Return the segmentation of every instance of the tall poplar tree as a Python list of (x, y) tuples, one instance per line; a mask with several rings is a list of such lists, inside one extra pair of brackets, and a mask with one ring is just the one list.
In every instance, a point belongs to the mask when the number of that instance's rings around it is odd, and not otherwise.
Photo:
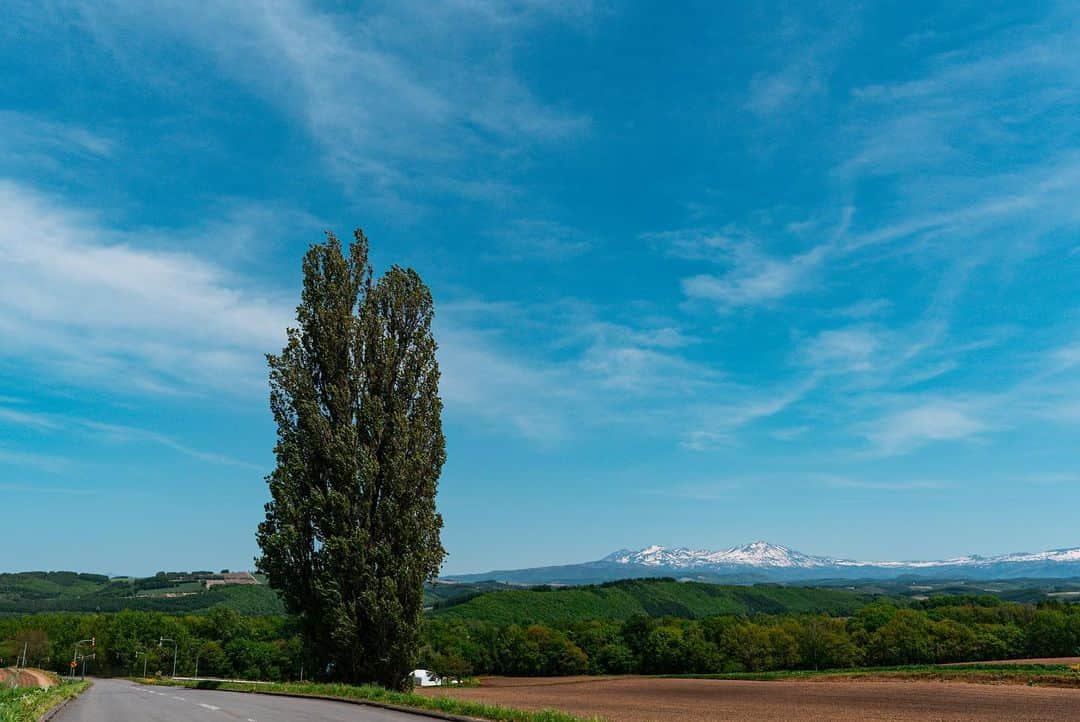
[(269, 355), (271, 406), (277, 426), (276, 468), (267, 478), (272, 497), (257, 536), (262, 553), (256, 564), (300, 621), (309, 651), (326, 677), (351, 682), (376, 682), (396, 690), (408, 686), (419, 643), (424, 583), (436, 575), (446, 554), (439, 540), (442, 520), (435, 507), (437, 484), (445, 458), (436, 345), (432, 333), (433, 304), (431, 293), (415, 271), (395, 266), (374, 282), (365, 235), (358, 229), (346, 255), (334, 234), (309, 249), (303, 261), (303, 289), (295, 327), (288, 330), (287, 344), (279, 355)]

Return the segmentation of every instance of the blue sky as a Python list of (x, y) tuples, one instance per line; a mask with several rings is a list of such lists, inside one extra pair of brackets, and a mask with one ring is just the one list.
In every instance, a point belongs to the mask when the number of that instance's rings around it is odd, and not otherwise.
[(0, 567), (151, 573), (159, 569), (250, 567), (273, 446), (263, 353), (279, 350), (298, 295), (300, 256), (324, 229), (368, 231), (377, 265), (410, 264), (431, 284), (436, 298), (449, 456), (440, 491), (448, 573), (577, 561), (652, 543), (716, 548), (763, 538), (811, 553), (868, 558), (918, 558), (1076, 546), (1080, 403), (1080, 85), (1077, 11), (1068, 4), (828, 5), (754, 3), (414, 2), (313, 4), (286, 0), (262, 3), (13, 3), (0, 27), (0, 530)]

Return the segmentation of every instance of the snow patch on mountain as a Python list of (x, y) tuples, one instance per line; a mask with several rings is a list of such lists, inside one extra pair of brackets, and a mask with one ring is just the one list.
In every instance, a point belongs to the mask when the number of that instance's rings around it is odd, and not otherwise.
[(864, 561), (808, 555), (784, 546), (761, 541), (756, 541), (748, 544), (715, 551), (682, 547), (672, 548), (654, 545), (638, 550), (623, 549), (609, 555), (600, 561), (660, 568), (683, 569), (721, 569), (735, 567), (786, 569), (813, 569), (869, 567), (891, 569), (921, 569), (947, 567), (985, 567), (995, 565), (1045, 562), (1080, 563), (1080, 548), (1062, 549), (1031, 553), (1015, 553), (991, 557), (973, 555), (941, 560), (879, 561)]

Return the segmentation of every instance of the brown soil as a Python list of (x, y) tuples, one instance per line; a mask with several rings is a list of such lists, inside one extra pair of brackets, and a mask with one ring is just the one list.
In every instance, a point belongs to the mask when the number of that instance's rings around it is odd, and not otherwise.
[(16, 670), (12, 668), (0, 669), (0, 686), (33, 687), (50, 687), (56, 685), (56, 679), (54, 675), (37, 669), (24, 669)]
[(524, 679), (484, 678), (480, 687), (455, 689), (430, 688), (419, 691), (430, 696), (449, 696), (533, 710), (557, 709), (586, 717), (597, 716), (616, 722), (714, 722), (722, 720), (756, 720), (772, 722), (831, 720), (913, 721), (932, 720), (1080, 720), (1080, 690), (1012, 685), (995, 685), (892, 680), (790, 680), (770, 682), (626, 677)]

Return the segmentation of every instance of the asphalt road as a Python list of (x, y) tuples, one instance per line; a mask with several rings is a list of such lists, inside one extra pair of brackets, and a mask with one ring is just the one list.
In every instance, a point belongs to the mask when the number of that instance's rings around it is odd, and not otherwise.
[(337, 702), (167, 687), (150, 687), (121, 680), (96, 680), (90, 689), (61, 711), (55, 722), (357, 722), (422, 722), (432, 718)]

